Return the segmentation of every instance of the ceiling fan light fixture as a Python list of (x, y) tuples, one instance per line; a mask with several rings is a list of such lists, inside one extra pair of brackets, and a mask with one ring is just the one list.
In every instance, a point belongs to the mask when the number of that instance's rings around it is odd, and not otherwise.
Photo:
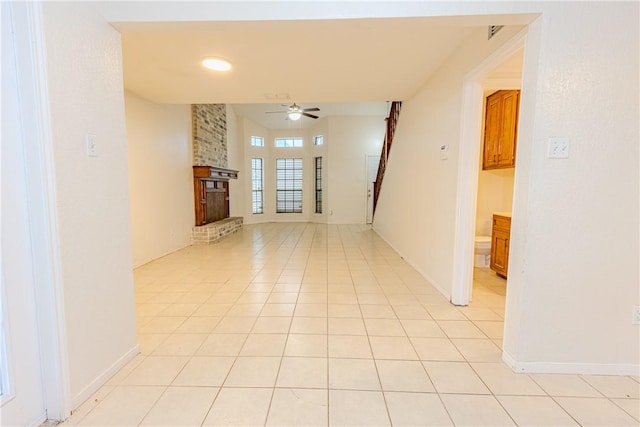
[(300, 111), (294, 110), (289, 112), (288, 113), (288, 118), (291, 120), (295, 121), (299, 120), (302, 116), (302, 112)]
[(287, 113), (289, 120), (297, 121), (301, 118), (304, 112), (295, 102), (289, 108)]
[(282, 104), (283, 107), (287, 107), (287, 111), (266, 111), (267, 114), (274, 113), (287, 113), (287, 120), (296, 121), (300, 120), (304, 116), (308, 117), (312, 119), (318, 119), (319, 116), (309, 113), (310, 111), (315, 112), (320, 110), (318, 107), (302, 108), (295, 103), (288, 105)]
[(202, 60), (202, 65), (206, 68), (216, 71), (228, 71), (232, 68), (231, 63), (223, 59), (219, 58), (211, 57), (207, 57)]

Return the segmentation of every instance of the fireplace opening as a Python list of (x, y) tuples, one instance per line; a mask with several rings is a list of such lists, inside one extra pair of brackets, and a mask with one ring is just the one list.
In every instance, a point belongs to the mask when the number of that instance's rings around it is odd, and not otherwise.
[(229, 217), (229, 179), (237, 179), (238, 171), (222, 168), (207, 166), (193, 166), (194, 183), (195, 225), (200, 226), (223, 220)]

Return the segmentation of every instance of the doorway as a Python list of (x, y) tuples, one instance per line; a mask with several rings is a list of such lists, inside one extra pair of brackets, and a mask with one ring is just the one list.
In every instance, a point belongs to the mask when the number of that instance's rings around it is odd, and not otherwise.
[(471, 300), (473, 288), (474, 258), (474, 241), (476, 226), (476, 214), (478, 191), (478, 178), (480, 167), (481, 136), (483, 129), (483, 110), (485, 90), (520, 87), (520, 79), (496, 78), (489, 78), (495, 70), (519, 52), (524, 50), (527, 29), (524, 29), (484, 61), (466, 77), (463, 86), (463, 100), (461, 124), (461, 135), (459, 157), (457, 198), (454, 243), (454, 267), (452, 284), (451, 301), (454, 305), (467, 306)]
[(366, 159), (366, 205), (366, 224), (371, 224), (373, 219), (373, 202), (374, 184), (377, 178), (377, 173), (379, 165), (380, 156), (376, 155), (368, 155)]
[(503, 316), (506, 293), (506, 279), (508, 267), (508, 244), (510, 240), (509, 227), (511, 220), (515, 175), (514, 150), (516, 146), (517, 122), (523, 60), (523, 49), (520, 49), (491, 72), (483, 81), (483, 121), (495, 116), (486, 111), (490, 103), (495, 111), (497, 106), (502, 110), (503, 124), (498, 127), (502, 137), (498, 155), (509, 153), (496, 163), (487, 157), (491, 150), (491, 136), (485, 134), (490, 123), (484, 121), (480, 139), (481, 154), (478, 159), (479, 171), (477, 181), (477, 196), (474, 241), (474, 265), (473, 284), (470, 296), (475, 305), (488, 303)]

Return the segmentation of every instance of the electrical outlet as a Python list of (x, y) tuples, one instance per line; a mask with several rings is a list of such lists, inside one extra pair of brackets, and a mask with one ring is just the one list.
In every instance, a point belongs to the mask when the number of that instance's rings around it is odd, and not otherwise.
[(640, 325), (640, 306), (634, 306), (633, 309), (632, 320), (632, 324), (636, 325)]
[(569, 158), (570, 140), (569, 138), (548, 138), (548, 152), (547, 154), (548, 158), (554, 158), (558, 159), (565, 158)]

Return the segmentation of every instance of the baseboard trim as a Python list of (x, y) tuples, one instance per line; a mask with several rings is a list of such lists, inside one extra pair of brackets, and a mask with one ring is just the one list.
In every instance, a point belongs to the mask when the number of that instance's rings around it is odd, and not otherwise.
[(44, 413), (39, 415), (31, 421), (26, 424), (27, 426), (32, 427), (36, 427), (40, 426), (47, 421), (47, 417), (46, 413)]
[(128, 351), (88, 385), (83, 390), (73, 397), (72, 402), (72, 410), (76, 409), (90, 397), (114, 375), (140, 352), (139, 346), (137, 344)]
[(142, 261), (134, 262), (133, 266), (133, 270), (134, 269), (141, 267), (154, 261), (186, 248), (192, 246), (191, 239), (189, 235), (189, 240), (184, 246), (173, 249), (159, 255), (155, 255), (151, 258)]
[(451, 303), (451, 294), (445, 290), (442, 286), (426, 273), (417, 266), (400, 251), (382, 234), (372, 225), (372, 230), (383, 240), (396, 252), (400, 255), (402, 259), (406, 262), (421, 275), (437, 290)]
[(544, 362), (519, 362), (504, 350), (501, 358), (514, 372), (531, 373), (570, 374), (601, 375), (640, 375), (640, 365), (626, 364), (607, 364), (585, 363)]

